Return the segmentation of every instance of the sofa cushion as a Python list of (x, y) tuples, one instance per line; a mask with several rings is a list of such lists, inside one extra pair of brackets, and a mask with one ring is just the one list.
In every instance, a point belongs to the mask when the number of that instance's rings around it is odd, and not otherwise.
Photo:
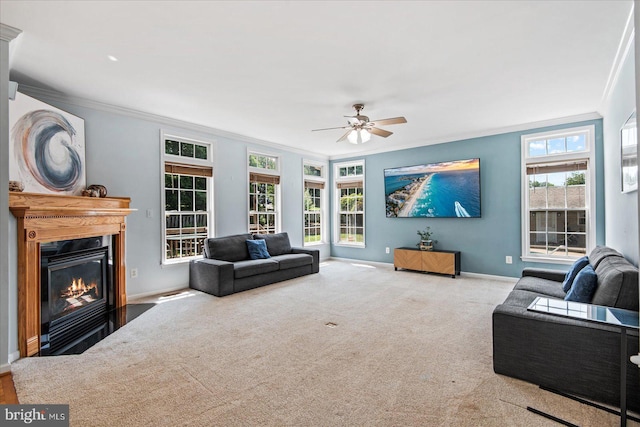
[(282, 270), (308, 265), (311, 265), (313, 262), (313, 256), (306, 254), (284, 254), (273, 257), (280, 265), (279, 269)]
[(591, 265), (586, 265), (577, 275), (569, 291), (564, 299), (567, 301), (572, 301), (586, 303), (591, 303), (594, 294), (598, 283), (598, 278)]
[(613, 249), (609, 247), (603, 246), (596, 246), (589, 255), (589, 259), (591, 266), (592, 264), (593, 269), (597, 271), (598, 266), (602, 260), (608, 257), (614, 256), (615, 257), (620, 257), (624, 258), (622, 254)]
[(268, 259), (248, 260), (234, 262), (234, 278), (237, 279), (276, 271), (280, 268), (278, 262), (270, 258)]
[(529, 276), (525, 276), (520, 278), (514, 287), (514, 290), (520, 290), (534, 292), (540, 295), (554, 298), (563, 299), (566, 294), (562, 289), (562, 285), (560, 282)]
[(254, 239), (260, 239), (265, 240), (269, 254), (272, 256), (274, 256), (291, 253), (291, 247), (288, 235), (285, 231), (281, 233), (271, 234), (258, 234), (254, 235)]
[(590, 263), (587, 255), (576, 260), (566, 274), (565, 278), (562, 284), (562, 289), (565, 293), (569, 292), (574, 280), (579, 272), (586, 266)]
[(638, 269), (631, 264), (623, 257), (610, 256), (602, 260), (595, 270), (598, 276), (598, 287), (592, 299), (592, 304), (616, 307), (636, 311), (638, 311), (639, 306), (638, 289)]
[(246, 240), (247, 248), (248, 248), (249, 256), (252, 260), (259, 259), (265, 259), (270, 258), (270, 254), (267, 250), (266, 243), (264, 240), (256, 240), (250, 239)]
[(217, 259), (232, 262), (249, 259), (249, 255), (246, 243), (246, 240), (252, 239), (252, 235), (247, 233), (243, 234), (206, 239), (204, 247), (205, 257), (212, 259)]

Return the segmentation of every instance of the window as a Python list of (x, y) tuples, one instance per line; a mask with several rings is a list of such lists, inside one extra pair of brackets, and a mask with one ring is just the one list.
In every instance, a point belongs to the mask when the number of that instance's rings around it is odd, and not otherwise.
[(275, 156), (267, 155), (256, 153), (249, 153), (248, 159), (249, 171), (249, 233), (269, 234), (279, 232), (279, 186), (280, 182), (279, 165), (279, 158)]
[(335, 164), (334, 176), (335, 176), (336, 211), (337, 221), (336, 235), (334, 241), (338, 244), (358, 246), (364, 247), (365, 242), (364, 223), (364, 160), (354, 162)]
[(522, 136), (523, 160), (522, 164), (523, 200), (523, 259), (527, 261), (562, 262), (569, 262), (588, 253), (595, 245), (595, 179), (593, 162), (594, 126), (590, 126), (545, 133)]
[(304, 188), (303, 201), (304, 223), (304, 244), (307, 245), (319, 244), (324, 242), (325, 216), (325, 175), (326, 165), (324, 164), (305, 161), (303, 164), (303, 180)]
[(164, 248), (162, 257), (163, 263), (172, 263), (190, 259), (202, 254), (204, 241), (210, 234), (210, 226), (212, 218), (212, 180), (213, 174), (211, 144), (170, 136), (163, 134), (161, 139), (163, 152), (162, 161), (164, 188), (163, 195), (165, 220), (163, 225), (164, 243)]

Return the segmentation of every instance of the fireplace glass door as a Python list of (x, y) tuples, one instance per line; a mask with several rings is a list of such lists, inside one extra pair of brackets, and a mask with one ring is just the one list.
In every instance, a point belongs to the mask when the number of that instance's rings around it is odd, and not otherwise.
[(49, 275), (50, 321), (53, 321), (104, 299), (104, 282), (105, 260), (104, 251), (100, 253), (85, 255), (80, 259), (64, 262), (58, 265), (49, 266)]
[(41, 328), (40, 355), (59, 354), (103, 326), (105, 316), (112, 307), (112, 276), (111, 249), (109, 245), (110, 236), (50, 243), (41, 246)]

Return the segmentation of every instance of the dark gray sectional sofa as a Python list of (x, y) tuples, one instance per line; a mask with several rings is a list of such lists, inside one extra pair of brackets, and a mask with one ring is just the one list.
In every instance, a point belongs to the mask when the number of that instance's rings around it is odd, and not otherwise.
[[(554, 390), (617, 406), (620, 402), (620, 329), (615, 326), (531, 311), (527, 309), (537, 296), (564, 299), (565, 293), (562, 289), (562, 282), (565, 277), (565, 272), (543, 269), (526, 268), (504, 303), (496, 307), (493, 313), (493, 365), (496, 373), (524, 380)], [(589, 254), (589, 262), (597, 274), (598, 285), (591, 304), (638, 311), (638, 269), (627, 261), (620, 253), (608, 247), (598, 246)], [(627, 396), (628, 408), (640, 412), (640, 380), (638, 367), (628, 361), (630, 356), (638, 353), (638, 330), (627, 330)]]
[[(243, 234), (207, 239), (204, 248), (204, 258), (190, 261), (190, 271), (189, 284), (190, 288), (196, 289), (219, 297), (289, 279), (305, 275), (319, 272), (319, 250), (296, 248), (291, 247), (288, 234), (285, 232), (276, 234)], [(246, 240), (259, 239), (265, 240), (270, 257), (266, 259), (250, 259)]]

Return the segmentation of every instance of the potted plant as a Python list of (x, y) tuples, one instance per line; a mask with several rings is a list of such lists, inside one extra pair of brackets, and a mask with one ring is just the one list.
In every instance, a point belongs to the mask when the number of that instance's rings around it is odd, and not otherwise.
[(433, 250), (433, 245), (438, 241), (432, 239), (433, 232), (430, 231), (430, 227), (428, 226), (423, 230), (418, 230), (417, 233), (420, 237), (420, 242), (416, 245), (422, 250)]

